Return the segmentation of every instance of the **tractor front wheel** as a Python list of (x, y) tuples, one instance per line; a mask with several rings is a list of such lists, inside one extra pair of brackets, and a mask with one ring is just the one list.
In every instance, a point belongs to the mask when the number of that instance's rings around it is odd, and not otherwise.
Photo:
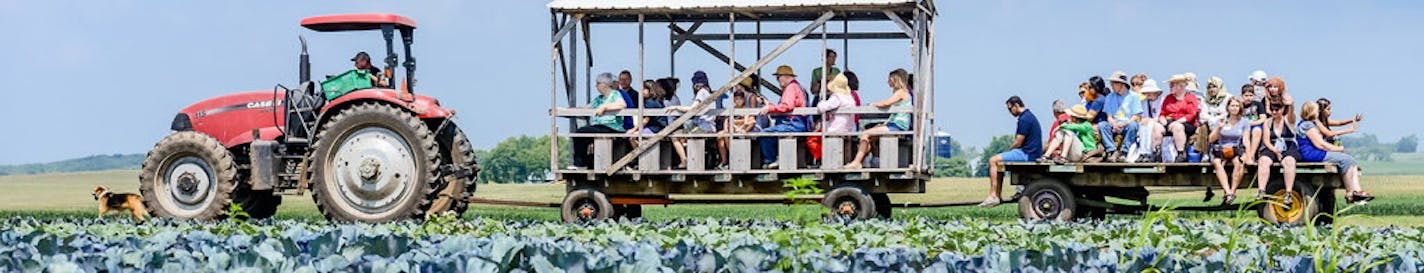
[(361, 103), (339, 111), (322, 126), (311, 154), (310, 177), (313, 196), (319, 210), (331, 221), (384, 222), (413, 219), (423, 219), (437, 194), (434, 190), (438, 174), (439, 152), (434, 133), (415, 115), (393, 106), (377, 103)]
[(171, 134), (156, 144), (148, 154), (142, 166), (140, 177), (140, 190), (146, 208), (150, 214), (159, 217), (186, 219), (211, 220), (224, 218), (231, 200), (230, 196), (235, 187), (236, 168), (231, 154), (216, 139), (201, 133), (190, 131), (179, 131)]

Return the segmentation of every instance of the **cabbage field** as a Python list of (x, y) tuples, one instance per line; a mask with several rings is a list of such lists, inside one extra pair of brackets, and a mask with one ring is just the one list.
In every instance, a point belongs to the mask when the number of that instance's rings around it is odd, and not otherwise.
[(1224, 271), (1287, 272), (1418, 272), (1424, 269), (1424, 228), (1282, 227), (1263, 225), (1251, 216), (1202, 221), (1179, 219), (1171, 213), (1156, 213), (1137, 220), (1073, 223), (942, 221), (923, 219), (829, 223), (814, 221), (726, 220), (684, 220), (661, 222), (622, 221), (574, 225), (555, 222), (464, 219), (446, 216), (427, 221), (370, 225), (340, 225), (317, 221), (270, 221), (202, 223), (160, 220), (142, 224), (114, 221), (16, 218), (1, 222), (6, 228), (0, 232), (0, 271), (107, 272), (148, 271), (185, 272), (233, 271), (270, 272), (745, 272), (764, 271), (809, 272), (883, 271), (904, 272), (1220, 272)]

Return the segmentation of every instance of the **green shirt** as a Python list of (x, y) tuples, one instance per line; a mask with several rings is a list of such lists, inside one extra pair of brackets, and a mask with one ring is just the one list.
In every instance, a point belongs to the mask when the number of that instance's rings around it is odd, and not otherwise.
[[(812, 84), (821, 84), (822, 67), (818, 67), (813, 69), (812, 76)], [(830, 67), (830, 73), (829, 77), (834, 77), (840, 74), (842, 72), (838, 68), (834, 67)], [(812, 90), (812, 92), (820, 92), (820, 90)]]
[[(618, 129), (623, 128), (623, 120), (607, 111), (602, 115), (592, 117), (591, 122), (594, 125), (603, 125), (611, 128)], [(594, 98), (590, 106), (595, 109), (608, 104), (619, 103), (623, 101), (621, 96), (611, 92), (609, 95), (601, 95)]]
[(1069, 122), (1059, 126), (1059, 130), (1064, 130), (1076, 133), (1079, 140), (1083, 145), (1083, 151), (1090, 151), (1096, 149), (1098, 142), (1094, 136), (1095, 127), (1091, 123), (1084, 121), (1085, 122), (1075, 123)]

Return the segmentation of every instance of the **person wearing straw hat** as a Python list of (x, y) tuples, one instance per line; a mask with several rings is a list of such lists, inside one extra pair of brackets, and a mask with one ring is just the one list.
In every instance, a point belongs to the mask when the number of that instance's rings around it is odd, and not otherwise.
[[(1115, 71), (1107, 79), (1111, 84), (1112, 91), (1104, 96), (1102, 106), (1106, 119), (1097, 123), (1097, 129), (1102, 137), (1102, 141), (1106, 154), (1107, 162), (1121, 162), (1126, 160), (1126, 153), (1132, 143), (1136, 142), (1139, 127), (1138, 123), (1142, 118), (1141, 99), (1138, 94), (1129, 90), (1129, 80), (1127, 74), (1121, 71)], [(1115, 136), (1122, 136), (1122, 141), (1117, 141)]]
[(1089, 152), (1097, 149), (1098, 136), (1095, 127), (1087, 121), (1091, 118), (1085, 106), (1080, 104), (1072, 107), (1067, 113), (1073, 120), (1057, 125), (1058, 129), (1053, 131), (1054, 139), (1050, 141), (1044, 152), (1044, 156), (1040, 158), (1039, 162), (1052, 162), (1056, 164), (1064, 164), (1069, 161), (1076, 162), (1083, 161)]
[(848, 86), (848, 77), (837, 73), (827, 85), (830, 93), (826, 99), (816, 106), (821, 113), (828, 115), (824, 130), (827, 133), (847, 133), (855, 131), (856, 125), (851, 122), (855, 119), (855, 114), (847, 114), (836, 111), (842, 108), (857, 106), (854, 99), (851, 95), (851, 90)]
[(1022, 99), (1018, 96), (1012, 96), (1004, 103), (1010, 114), (1016, 117), (1017, 123), (1015, 132), (1014, 141), (1006, 151), (990, 158), (987, 164), (989, 169), (990, 191), (985, 200), (978, 205), (981, 209), (997, 206), (1003, 201), (1000, 196), (1000, 191), (1002, 190), (1003, 176), (1001, 172), (1003, 162), (1030, 162), (1042, 156), (1043, 152), (1042, 134), (1039, 122), (1032, 112), (1026, 107)]
[(1158, 119), (1167, 129), (1165, 135), (1173, 136), (1173, 147), (1176, 153), (1176, 158), (1171, 162), (1185, 162), (1187, 158), (1187, 144), (1199, 125), (1198, 121), (1201, 100), (1192, 93), (1187, 91), (1190, 81), (1187, 75), (1177, 74), (1167, 80), (1171, 91), (1163, 100), (1163, 108)]
[[(760, 111), (761, 115), (774, 114), (786, 114), (797, 108), (806, 106), (807, 101), (805, 91), (796, 79), (796, 74), (790, 66), (782, 65), (776, 69), (774, 74), (782, 89), (781, 98), (777, 104), (768, 105)], [(807, 128), (804, 117), (795, 115), (783, 115), (775, 117), (775, 125), (764, 129), (763, 132), (771, 133), (786, 132), (806, 132)], [(777, 144), (777, 137), (766, 136), (757, 138), (763, 157), (763, 169), (775, 169), (779, 167), (777, 163), (778, 153)]]

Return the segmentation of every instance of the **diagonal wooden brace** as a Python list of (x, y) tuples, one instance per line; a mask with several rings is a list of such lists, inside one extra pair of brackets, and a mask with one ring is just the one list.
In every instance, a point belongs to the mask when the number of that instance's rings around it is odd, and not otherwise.
[[(796, 35), (785, 41), (770, 53), (764, 56), (750, 67), (738, 74), (707, 97), (714, 98), (720, 97), (755, 71), (765, 66), (781, 54), (788, 50), (803, 38), (835, 16), (835, 11), (826, 11), (816, 20), (804, 28)], [(671, 122), (648, 141), (640, 141), (637, 148), (612, 164), (605, 171), (605, 175), (610, 175), (631, 162), (647, 150), (651, 145), (655, 145), (680, 127), (685, 122), (707, 111), (709, 106), (714, 103), (709, 100), (696, 102), (690, 110)]]

